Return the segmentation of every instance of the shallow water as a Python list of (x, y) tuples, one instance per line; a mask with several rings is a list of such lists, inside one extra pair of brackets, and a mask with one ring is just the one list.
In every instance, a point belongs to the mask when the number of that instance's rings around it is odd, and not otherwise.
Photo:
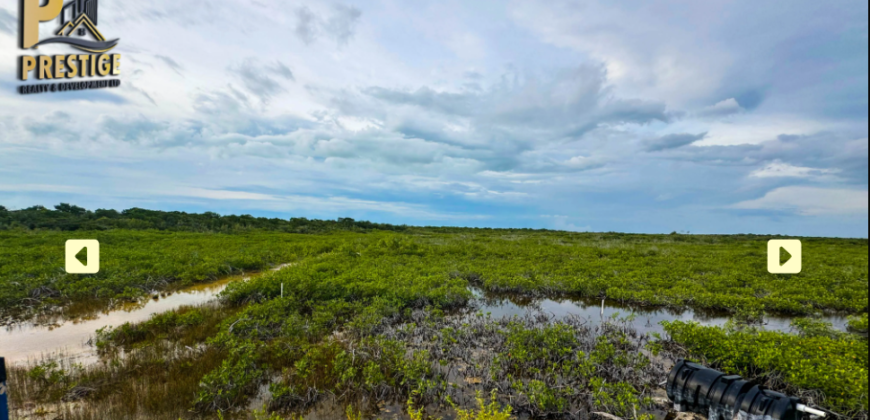
[[(84, 316), (55, 316), (65, 321), (59, 324), (45, 325), (44, 320), (32, 323), (17, 324), (5, 327), (0, 333), (0, 355), (6, 358), (7, 363), (21, 363), (30, 360), (38, 360), (46, 356), (62, 355), (66, 358), (85, 364), (97, 361), (96, 348), (90, 345), (89, 341), (98, 329), (108, 326), (118, 326), (128, 322), (135, 323), (149, 320), (152, 315), (169, 311), (183, 306), (198, 305), (211, 301), (232, 282), (247, 279), (245, 275), (226, 277), (215, 282), (198, 284), (178, 291), (131, 303), (125, 303), (111, 309), (88, 313)], [(285, 263), (272, 269), (277, 270), (287, 266)]]
[[(604, 320), (614, 317), (624, 318), (634, 314), (633, 326), (641, 333), (658, 333), (663, 334), (662, 321), (694, 321), (707, 326), (723, 326), (730, 318), (724, 313), (695, 311), (688, 309), (681, 310), (667, 309), (656, 309), (622, 304), (606, 300), (603, 307), (600, 299), (532, 299), (504, 294), (490, 294), (477, 289), (470, 289), (479, 300), (479, 307), (482, 312), (488, 313), (495, 318), (509, 317), (515, 315), (522, 315), (532, 310), (539, 310), (552, 315), (557, 320), (570, 315), (576, 315), (588, 320), (592, 324), (600, 323)], [(763, 329), (787, 332), (794, 332), (790, 326), (793, 317), (783, 317), (772, 316), (764, 318)], [(821, 318), (832, 325), (836, 330), (846, 331), (848, 321), (846, 317), (838, 316), (826, 316)]]
[[(97, 330), (104, 327), (147, 321), (152, 315), (169, 311), (187, 305), (197, 305), (211, 301), (233, 281), (244, 280), (245, 276), (232, 276), (215, 282), (199, 284), (171, 293), (133, 303), (125, 303), (110, 310), (90, 311), (84, 316), (66, 316), (62, 314), (53, 317), (65, 320), (58, 324), (45, 325), (45, 321), (12, 325), (0, 330), (0, 356), (6, 357), (7, 363), (20, 363), (62, 354), (66, 358), (74, 359), (82, 363), (90, 363), (97, 360), (95, 348), (88, 343)], [(705, 325), (722, 326), (729, 320), (725, 314), (707, 313), (690, 310), (654, 309), (624, 305), (606, 300), (602, 309), (601, 300), (585, 299), (532, 299), (516, 296), (489, 294), (476, 289), (471, 289), (478, 301), (480, 310), (494, 317), (505, 317), (522, 314), (537, 309), (560, 319), (572, 314), (580, 316), (594, 324), (615, 316), (624, 317), (635, 314), (633, 325), (642, 333), (663, 333), (660, 321), (695, 321)], [(762, 327), (771, 330), (790, 332), (791, 317), (767, 317)], [(822, 319), (831, 323), (836, 330), (846, 331), (847, 318), (838, 316), (829, 316)], [(283, 269), (286, 265), (276, 266), (273, 270)]]

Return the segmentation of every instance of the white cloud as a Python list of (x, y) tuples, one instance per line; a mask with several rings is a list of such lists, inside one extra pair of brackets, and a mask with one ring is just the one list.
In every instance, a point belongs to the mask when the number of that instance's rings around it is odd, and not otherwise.
[(721, 101), (709, 107), (702, 109), (699, 113), (699, 115), (709, 117), (717, 117), (726, 116), (739, 113), (746, 110), (740, 105), (735, 98), (730, 98)]
[(868, 190), (842, 189), (834, 189), (800, 186), (791, 186), (778, 188), (768, 192), (763, 197), (734, 204), (732, 208), (745, 209), (787, 211), (807, 216), (836, 215), (868, 215)]
[[(219, 206), (228, 211), (307, 211), (306, 216), (358, 210), (389, 213), (383, 220), (409, 214), (423, 222), (494, 214), (503, 227), (528, 214), (550, 213), (575, 217), (564, 228), (645, 229), (661, 218), (676, 218), (667, 231), (681, 226), (690, 207), (725, 208), (742, 199), (748, 187), (797, 179), (867, 188), (867, 176), (866, 63), (866, 23), (858, 12), (806, 0), (760, 10), (752, 1), (671, 2), (545, 0), (408, 3), (366, 0), (347, 6), (324, 0), (301, 0), (290, 7), (278, 1), (151, 0), (101, 8), (100, 31), (121, 38), (123, 86), (116, 90), (65, 94), (17, 96), (12, 80), (0, 83), (0, 199), (16, 201), (112, 197), (116, 206), (131, 200), (168, 206)], [(13, 75), (19, 53), (14, 35), (0, 26), (0, 70)], [(831, 50), (819, 60), (816, 46), (796, 48), (810, 39)], [(747, 218), (732, 222), (733, 230), (754, 231)], [(714, 232), (722, 213), (703, 213)], [(17, 14), (12, 6), (2, 5), (0, 19)], [(61, 54), (61, 47), (46, 46), (42, 54)], [(735, 39), (736, 24), (745, 30)]]
[(408, 217), (432, 220), (479, 220), (486, 219), (490, 216), (480, 214), (443, 212), (430, 209), (428, 206), (411, 203), (391, 201), (365, 200), (339, 196), (322, 197), (297, 195), (285, 195), (265, 206), (259, 207), (274, 211), (291, 211), (310, 210), (334, 212), (369, 211), (391, 213), (395, 216)]
[[(510, 3), (514, 19), (521, 25), (536, 33), (545, 41), (561, 47), (577, 50), (605, 63), (609, 77), (618, 92), (649, 98), (666, 98), (681, 106), (698, 98), (713, 93), (734, 61), (732, 52), (724, 49), (710, 50), (707, 38), (693, 32), (693, 24), (714, 26), (718, 24), (711, 14), (704, 13), (705, 6), (700, 3), (683, 3), (672, 7), (682, 9), (681, 18), (664, 12), (669, 6), (643, 2), (625, 6), (609, 1), (593, 1), (577, 2), (568, 0), (546, 1), (530, 1), (516, 0)], [(684, 19), (693, 19), (692, 25), (684, 25)]]
[(815, 179), (826, 179), (831, 180), (836, 178), (833, 175), (842, 171), (835, 169), (824, 169), (796, 166), (777, 160), (764, 167), (754, 171), (748, 176), (756, 178), (792, 178)]
[(660, 137), (656, 139), (651, 139), (644, 142), (646, 151), (653, 152), (661, 151), (678, 148), (692, 144), (704, 138), (707, 133), (692, 134), (684, 133), (680, 133), (678, 134), (671, 134)]
[(65, 185), (35, 184), (0, 184), (0, 191), (7, 192), (44, 192), (67, 193), (82, 193), (88, 191), (87, 188)]
[(592, 169), (600, 167), (605, 163), (600, 159), (598, 159), (591, 157), (579, 155), (571, 158), (564, 162), (565, 165), (573, 169), (581, 170)]
[(542, 215), (539, 217), (552, 220), (552, 228), (556, 230), (568, 231), (573, 232), (588, 232), (592, 231), (592, 227), (589, 225), (579, 225), (571, 221), (571, 217), (563, 215)]
[(780, 135), (805, 135), (817, 133), (824, 130), (845, 129), (843, 122), (809, 119), (788, 115), (735, 115), (733, 120), (725, 122), (721, 121), (713, 122), (706, 126), (709, 130), (707, 136), (701, 141), (697, 142), (695, 146), (726, 146), (748, 144), (758, 144), (777, 139)]
[(178, 188), (167, 190), (155, 191), (155, 194), (212, 199), (217, 200), (276, 200), (276, 197), (270, 195), (240, 191), (224, 190), (218, 190), (199, 188)]

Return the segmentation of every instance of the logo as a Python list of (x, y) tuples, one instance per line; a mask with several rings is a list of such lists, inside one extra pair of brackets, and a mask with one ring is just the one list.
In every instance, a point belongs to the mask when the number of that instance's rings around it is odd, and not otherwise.
[[(106, 54), (118, 44), (118, 39), (107, 40), (97, 27), (98, 17), (98, 0), (72, 0), (65, 4), (60, 0), (21, 0), (21, 49), (38, 49), (41, 45), (56, 44), (65, 44), (82, 51), (76, 54), (56, 55), (20, 56), (19, 67), (19, 79), (26, 82), (31, 76), (41, 81), (55, 79), (55, 83), (24, 85), (18, 87), (19, 93), (26, 94), (72, 91), (90, 89), (113, 88), (120, 86), (120, 79), (72, 81), (57, 82), (57, 80), (90, 77), (120, 76), (121, 54)], [(39, 29), (41, 23), (55, 20), (59, 18), (59, 27), (53, 30), (55, 36), (40, 40)]]
[[(72, 0), (64, 6), (62, 0), (47, 0), (44, 5), (40, 5), (40, 0), (23, 0), (21, 45), (23, 49), (37, 48), (41, 45), (57, 43), (68, 44), (81, 50), (93, 53), (103, 53), (109, 51), (117, 45), (119, 39), (107, 40), (97, 28), (98, 16), (98, 0)], [(39, 23), (51, 21), (60, 17), (60, 28), (55, 33), (54, 37), (42, 40), (39, 39)]]
[(801, 272), (802, 266), (802, 245), (800, 240), (770, 240), (768, 243), (768, 271), (773, 274), (797, 274)]
[[(75, 240), (71, 239), (66, 241), (65, 248), (65, 269), (67, 273), (74, 274), (96, 274), (99, 270), (99, 242), (96, 240)], [(86, 264), (83, 264), (78, 258), (78, 254), (85, 249), (86, 259)]]

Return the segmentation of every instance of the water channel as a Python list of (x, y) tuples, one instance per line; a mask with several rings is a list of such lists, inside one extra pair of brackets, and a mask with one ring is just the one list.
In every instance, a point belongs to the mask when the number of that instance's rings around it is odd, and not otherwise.
[[(47, 356), (58, 355), (84, 363), (96, 361), (96, 350), (89, 342), (98, 329), (108, 326), (118, 326), (128, 322), (135, 323), (149, 320), (152, 315), (172, 310), (185, 305), (196, 305), (210, 302), (233, 281), (245, 281), (246, 276), (233, 276), (209, 283), (203, 283), (171, 293), (167, 293), (134, 303), (127, 303), (83, 317), (60, 317), (60, 322), (47, 325), (43, 322), (25, 323), (11, 325), (0, 331), (0, 354), (11, 364), (37, 360)], [(526, 297), (488, 294), (476, 289), (471, 289), (480, 310), (494, 317), (505, 317), (522, 314), (532, 310), (540, 310), (558, 319), (573, 314), (587, 319), (593, 324), (614, 317), (625, 317), (634, 314), (633, 325), (642, 333), (662, 332), (661, 321), (694, 321), (706, 325), (723, 326), (729, 319), (725, 313), (708, 313), (686, 309), (679, 310), (630, 306), (615, 302), (592, 299), (530, 299)], [(766, 317), (762, 327), (770, 330), (790, 331), (790, 317)], [(838, 330), (846, 330), (847, 318), (840, 316), (828, 316), (823, 319), (831, 323)], [(283, 264), (274, 270), (287, 266)]]

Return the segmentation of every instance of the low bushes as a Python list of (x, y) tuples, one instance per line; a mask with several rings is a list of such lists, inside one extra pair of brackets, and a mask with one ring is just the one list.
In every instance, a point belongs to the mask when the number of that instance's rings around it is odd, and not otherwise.
[(804, 320), (796, 323), (801, 333), (796, 334), (750, 329), (745, 330), (716, 327), (708, 327), (677, 321), (664, 324), (665, 331), (669, 334), (672, 342), (684, 348), (688, 356), (707, 362), (728, 373), (739, 374), (749, 378), (758, 378), (773, 386), (804, 396), (822, 406), (849, 416), (866, 419), (868, 408), (868, 346), (867, 339), (851, 334), (833, 332), (818, 323)]

